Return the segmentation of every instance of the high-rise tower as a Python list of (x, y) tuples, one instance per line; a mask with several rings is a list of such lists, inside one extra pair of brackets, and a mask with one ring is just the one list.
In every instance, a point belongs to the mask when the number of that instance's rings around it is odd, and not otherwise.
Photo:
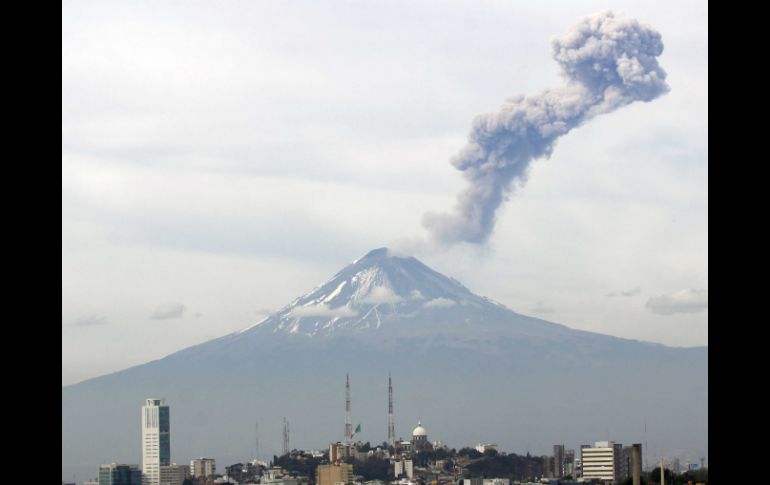
[(160, 485), (160, 467), (170, 465), (170, 413), (169, 408), (162, 399), (148, 398), (142, 408), (141, 424), (142, 428), (142, 462), (143, 484), (148, 485)]
[(352, 444), (352, 438), (353, 434), (351, 418), (350, 414), (351, 408), (351, 397), (349, 380), (349, 376), (350, 375), (346, 374), (346, 393), (345, 416), (345, 441), (348, 445)]
[(391, 377), (389, 372), (388, 391), (388, 444), (391, 446), (395, 446), (395, 436), (393, 414), (393, 393)]

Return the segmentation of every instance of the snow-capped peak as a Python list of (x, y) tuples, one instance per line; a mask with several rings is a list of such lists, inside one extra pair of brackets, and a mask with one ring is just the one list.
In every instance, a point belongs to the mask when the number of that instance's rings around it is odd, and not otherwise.
[(295, 335), (330, 335), (338, 331), (358, 332), (409, 326), (410, 331), (425, 329), (430, 325), (450, 326), (454, 323), (466, 327), (470, 323), (488, 320), (494, 315), (496, 322), (515, 314), (503, 306), (472, 293), (460, 283), (431, 269), (413, 257), (395, 256), (385, 248), (377, 248), (347, 266), (330, 279), (261, 322), (246, 329), (242, 333), (254, 328), (269, 329), (274, 333), (283, 332)]

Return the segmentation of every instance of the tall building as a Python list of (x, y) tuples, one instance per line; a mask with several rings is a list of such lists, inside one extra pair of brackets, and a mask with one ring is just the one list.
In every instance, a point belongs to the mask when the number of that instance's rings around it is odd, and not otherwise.
[(352, 464), (345, 463), (341, 463), (336, 465), (332, 464), (328, 465), (319, 465), (317, 468), (316, 481), (317, 479), (317, 485), (335, 485), (341, 483), (347, 485), (353, 485), (353, 468)]
[(632, 476), (633, 472), (633, 450), (636, 445), (639, 449), (638, 452), (641, 460), (641, 444), (636, 444), (626, 447), (622, 447), (620, 454), (620, 458), (617, 465), (616, 476), (619, 479), (623, 479)]
[(195, 459), (191, 461), (191, 469), (193, 477), (208, 477), (216, 472), (215, 460), (211, 458), (207, 458), (201, 457), (202, 458)]
[(553, 468), (553, 477), (560, 478), (565, 476), (564, 469), (564, 445), (554, 445), (553, 448), (554, 452), (553, 456), (554, 460)]
[(142, 464), (143, 482), (147, 485), (160, 485), (160, 467), (170, 465), (170, 417), (169, 408), (162, 399), (148, 398), (142, 408)]
[(129, 465), (112, 463), (99, 466), (99, 485), (142, 485), (142, 472), (137, 465)]
[(576, 478), (575, 463), (575, 450), (565, 450), (564, 455), (564, 465), (563, 476), (570, 476), (574, 479)]
[(554, 458), (551, 456), (543, 455), (542, 458), (543, 478), (554, 478)]
[(620, 477), (622, 458), (622, 445), (611, 441), (602, 441), (595, 443), (594, 447), (581, 447), (582, 477), (586, 479), (593, 478), (604, 480), (613, 480), (617, 481)]

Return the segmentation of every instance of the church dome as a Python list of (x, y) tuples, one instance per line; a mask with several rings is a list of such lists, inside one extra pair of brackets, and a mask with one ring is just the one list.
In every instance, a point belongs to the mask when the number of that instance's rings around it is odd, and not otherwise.
[(413, 437), (422, 436), (427, 436), (427, 431), (422, 427), (420, 422), (418, 420), (418, 425), (413, 431)]

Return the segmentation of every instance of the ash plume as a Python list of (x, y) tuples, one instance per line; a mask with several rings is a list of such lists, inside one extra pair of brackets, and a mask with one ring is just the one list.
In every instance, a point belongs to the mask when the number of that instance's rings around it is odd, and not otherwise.
[(523, 184), (526, 180), (529, 165), (535, 159), (549, 157), (558, 138), (597, 115), (610, 112), (635, 101), (650, 101), (667, 92), (666, 74), (655, 59), (663, 52), (663, 44), (659, 33), (633, 19), (606, 11), (584, 18), (562, 37), (551, 40), (552, 55), (561, 68), (565, 83), (562, 87), (546, 90), (535, 96), (520, 95), (507, 99), (498, 111), (477, 116), (473, 122), (467, 145), (450, 161), (468, 181), (468, 188), (459, 194), (453, 213), (425, 213), (422, 221), (435, 243), (449, 245), (461, 242), (484, 243), (491, 236), (496, 220), (496, 212), (515, 183)]

